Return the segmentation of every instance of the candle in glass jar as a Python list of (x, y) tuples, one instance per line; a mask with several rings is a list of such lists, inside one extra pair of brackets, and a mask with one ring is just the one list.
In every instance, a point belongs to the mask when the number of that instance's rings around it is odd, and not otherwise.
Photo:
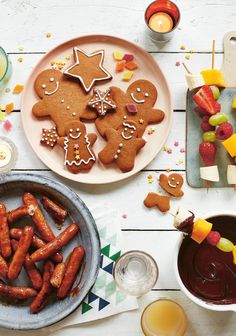
[(7, 61), (5, 57), (4, 56), (0, 54), (0, 80), (3, 78), (6, 72), (7, 65)]
[(170, 32), (172, 29), (174, 24), (173, 21), (172, 17), (168, 14), (164, 12), (157, 12), (151, 16), (148, 23), (149, 23), (150, 28), (157, 32), (163, 33)]

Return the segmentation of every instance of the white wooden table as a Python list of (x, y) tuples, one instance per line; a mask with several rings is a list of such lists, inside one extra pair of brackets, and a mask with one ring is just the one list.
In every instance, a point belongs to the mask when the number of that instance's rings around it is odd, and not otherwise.
[[(187, 50), (194, 49), (191, 59), (186, 62), (194, 72), (210, 66), (211, 41), (216, 38), (216, 66), (220, 67), (222, 59), (222, 38), (225, 32), (235, 30), (236, 0), (176, 0), (182, 15), (180, 26), (173, 40), (160, 48), (150, 41), (145, 31), (144, 12), (150, 0), (4, 0), (0, 0), (0, 43), (10, 55), (14, 69), (14, 74), (9, 85), (12, 89), (16, 83), (24, 83), (31, 70), (44, 53), (56, 45), (68, 39), (81, 35), (97, 33), (115, 35), (137, 43), (151, 53), (162, 68), (169, 82), (174, 100), (174, 124), (166, 145), (173, 149), (173, 153), (160, 152), (150, 165), (137, 175), (119, 183), (102, 186), (91, 186), (73, 183), (56, 175), (47, 169), (37, 158), (25, 138), (20, 121), (20, 96), (14, 96), (9, 93), (0, 98), (0, 105), (14, 101), (16, 111), (9, 117), (14, 126), (9, 136), (16, 143), (19, 150), (19, 157), (15, 172), (31, 172), (47, 176), (62, 182), (76, 191), (89, 206), (93, 203), (106, 202), (111, 203), (119, 211), (126, 248), (128, 250), (137, 248), (149, 252), (155, 257), (160, 269), (160, 276), (155, 288), (147, 295), (140, 299), (140, 310), (122, 314), (103, 320), (84, 325), (80, 331), (75, 327), (56, 332), (52, 335), (70, 336), (77, 335), (92, 336), (96, 335), (131, 336), (143, 335), (140, 329), (140, 315), (143, 308), (150, 301), (163, 296), (175, 299), (183, 305), (189, 318), (190, 326), (187, 335), (196, 336), (208, 335), (231, 336), (236, 334), (235, 313), (216, 313), (204, 310), (189, 301), (179, 290), (173, 271), (173, 248), (178, 238), (178, 232), (173, 230), (171, 215), (161, 215), (158, 211), (145, 209), (142, 203), (148, 191), (158, 190), (156, 181), (160, 173), (167, 168), (182, 173), (185, 178), (185, 164), (177, 164), (185, 156), (178, 151), (185, 146), (185, 109), (186, 89), (182, 67), (175, 67), (175, 62), (184, 60), (185, 52), (179, 49), (181, 45), (185, 45)], [(172, 208), (176, 209), (180, 205), (188, 208), (201, 215), (222, 210), (231, 212), (235, 210), (236, 193), (231, 189), (213, 189), (208, 192), (191, 188), (185, 183), (184, 189), (185, 195), (181, 201), (172, 201)], [(0, 335), (25, 335), (28, 333), (0, 330)], [(151, 173), (155, 179), (155, 184), (148, 184), (147, 177)], [(22, 64), (17, 61), (20, 55), (24, 58)], [(174, 141), (179, 141), (179, 147), (174, 147)], [(46, 38), (47, 31), (52, 34), (51, 38)], [(127, 214), (127, 219), (122, 218), (122, 214)], [(19, 51), (18, 47), (23, 47), (24, 51)], [(34, 332), (35, 336), (43, 333)], [(0, 127), (0, 133), (4, 133)]]

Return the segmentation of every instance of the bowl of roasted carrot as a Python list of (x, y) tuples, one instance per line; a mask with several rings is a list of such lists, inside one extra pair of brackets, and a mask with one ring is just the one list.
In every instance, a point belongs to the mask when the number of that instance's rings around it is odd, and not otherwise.
[(62, 184), (42, 176), (30, 174), (12, 174), (2, 178), (0, 185), (0, 327), (23, 330), (42, 328), (56, 323), (75, 311), (89, 292), (96, 280), (99, 269), (100, 257), (100, 242), (95, 222), (90, 212), (79, 196), (70, 189)]

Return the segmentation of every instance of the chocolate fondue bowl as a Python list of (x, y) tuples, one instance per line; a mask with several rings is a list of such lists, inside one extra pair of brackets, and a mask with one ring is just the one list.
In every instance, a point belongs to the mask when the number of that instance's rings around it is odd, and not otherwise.
[[(204, 308), (216, 311), (232, 311), (236, 312), (236, 266), (233, 262), (232, 252), (223, 252), (205, 242), (198, 244), (189, 237), (181, 234), (177, 243), (174, 263), (175, 272), (179, 286), (186, 296), (195, 303)], [(213, 230), (220, 232), (221, 236), (231, 240), (235, 245), (236, 241), (236, 214), (215, 214), (207, 217), (206, 219), (213, 224)]]

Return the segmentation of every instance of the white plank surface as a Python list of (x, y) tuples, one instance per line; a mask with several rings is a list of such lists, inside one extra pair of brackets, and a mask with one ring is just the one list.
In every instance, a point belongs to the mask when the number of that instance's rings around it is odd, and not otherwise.
[[(140, 310), (126, 313), (104, 320), (84, 325), (79, 328), (69, 328), (53, 333), (52, 336), (72, 336), (80, 334), (86, 336), (102, 335), (107, 334), (130, 336), (142, 335), (139, 323), (141, 312), (148, 303), (159, 297), (170, 297), (181, 303), (187, 312), (190, 324), (187, 336), (213, 335), (218, 336), (234, 336), (236, 328), (235, 313), (216, 313), (204, 310), (192, 303), (179, 290), (173, 272), (173, 261), (174, 247), (179, 238), (179, 233), (173, 230), (171, 214), (162, 215), (156, 209), (148, 210), (143, 205), (143, 200), (149, 191), (158, 191), (158, 178), (160, 173), (167, 168), (180, 171), (185, 179), (185, 164), (175, 165), (179, 160), (184, 158), (184, 154), (179, 152), (180, 148), (185, 146), (185, 114), (186, 88), (183, 68), (175, 66), (176, 61), (185, 61), (194, 73), (210, 66), (211, 39), (216, 39), (216, 67), (221, 67), (222, 59), (222, 38), (225, 32), (235, 29), (236, 0), (176, 0), (182, 15), (181, 23), (173, 40), (161, 47), (151, 42), (147, 35), (143, 17), (145, 9), (151, 0), (46, 0), (0, 0), (0, 43), (11, 54), (14, 70), (14, 74), (8, 86), (12, 89), (17, 83), (24, 84), (31, 70), (46, 51), (67, 39), (86, 34), (106, 34), (115, 35), (137, 43), (152, 54), (163, 70), (169, 83), (174, 99), (174, 119), (173, 128), (166, 145), (173, 149), (172, 155), (162, 151), (144, 171), (124, 181), (106, 186), (90, 186), (74, 183), (58, 176), (48, 170), (37, 158), (24, 136), (20, 120), (20, 96), (14, 96), (10, 93), (6, 93), (0, 99), (0, 106), (13, 101), (18, 112), (13, 112), (9, 119), (13, 124), (13, 130), (8, 135), (18, 145), (19, 157), (15, 172), (37, 173), (58, 180), (76, 191), (89, 207), (96, 203), (107, 204), (116, 209), (121, 222), (124, 239), (124, 250), (139, 249), (146, 251), (153, 255), (157, 262), (160, 270), (160, 277), (153, 291), (139, 300)], [(192, 210), (200, 216), (221, 212), (232, 212), (235, 208), (236, 193), (231, 188), (206, 190), (202, 189), (192, 189), (185, 183), (184, 188), (185, 196), (180, 200), (171, 200), (171, 211), (174, 212), (180, 205)], [(28, 335), (33, 333), (0, 330), (0, 336)], [(195, 51), (189, 61), (185, 60), (185, 55), (192, 47)], [(149, 185), (146, 177), (150, 174), (154, 175), (154, 183)], [(48, 335), (48, 331), (44, 332), (37, 331), (35, 335)], [(179, 50), (183, 43), (186, 47), (186, 52)], [(7, 135), (3, 131), (0, 124), (0, 135)], [(22, 64), (17, 61), (19, 56), (23, 57)], [(179, 141), (179, 147), (174, 147), (174, 141)], [(47, 31), (52, 34), (51, 38), (46, 38)], [(24, 47), (23, 52), (19, 51), (18, 47)], [(124, 213), (128, 218), (123, 218)]]
[[(182, 18), (174, 39), (164, 46), (160, 47), (150, 41), (145, 32), (146, 28), (144, 20), (144, 13), (145, 9), (151, 1), (147, 0), (99, 0), (69, 0), (65, 1), (61, 0), (17, 0), (0, 0), (0, 22), (4, 22), (1, 29), (1, 43), (9, 51), (17, 51), (18, 46), (24, 46), (26, 51), (46, 51), (57, 44), (62, 42), (67, 39), (80, 35), (99, 33), (119, 36), (128, 39), (137, 43), (149, 51), (180, 51), (180, 45), (185, 44), (188, 49), (193, 48), (199, 51), (211, 51), (211, 42), (213, 38), (217, 39), (217, 50), (222, 51), (222, 38), (224, 33), (235, 29), (235, 21), (236, 9), (234, 0), (225, 0), (223, 3), (218, 0), (176, 0), (182, 14)], [(46, 39), (44, 35), (48, 32), (52, 33), (52, 39)]]

